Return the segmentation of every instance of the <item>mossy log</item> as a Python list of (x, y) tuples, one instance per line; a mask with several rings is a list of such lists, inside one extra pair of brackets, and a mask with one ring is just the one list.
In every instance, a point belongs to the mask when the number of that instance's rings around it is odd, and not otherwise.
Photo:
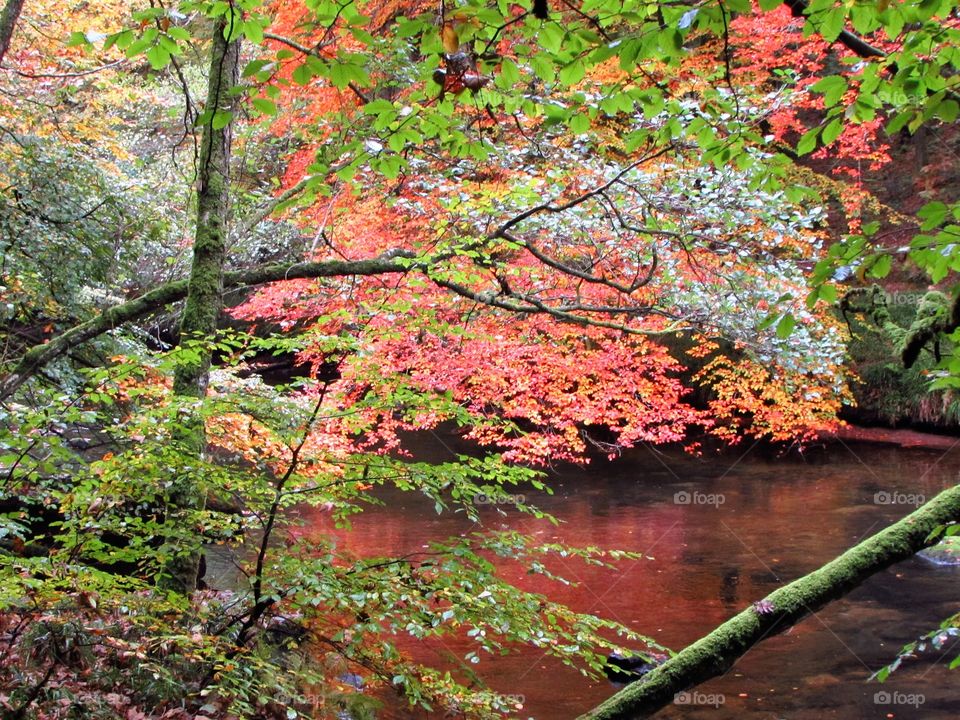
[[(188, 292), (188, 280), (178, 280), (164, 284), (128, 302), (109, 308), (95, 318), (75, 326), (44, 343), (30, 348), (22, 357), (16, 368), (0, 381), (0, 400), (6, 399), (18, 389), (38, 370), (77, 346), (131, 321), (146, 317), (168, 305), (185, 299)], [(407, 273), (410, 269), (410, 263), (403, 260), (413, 257), (412, 253), (394, 251), (372, 259), (352, 261), (329, 261), (298, 263), (274, 263), (262, 265), (248, 270), (226, 272), (223, 277), (224, 288), (236, 288), (294, 279)]]
[(760, 641), (787, 629), (833, 600), (842, 597), (869, 577), (933, 544), (930, 535), (937, 527), (960, 519), (960, 484), (945, 491), (900, 521), (855, 546), (827, 564), (781, 588), (744, 610), (649, 673), (641, 680), (629, 685), (582, 716), (580, 720), (607, 720), (649, 717), (673, 701), (677, 694), (728, 671), (739, 658)]

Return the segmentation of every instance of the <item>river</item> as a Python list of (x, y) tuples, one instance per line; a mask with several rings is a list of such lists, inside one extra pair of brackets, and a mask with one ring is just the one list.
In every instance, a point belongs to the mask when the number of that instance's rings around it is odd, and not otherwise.
[[(615, 461), (553, 468), (549, 476), (554, 495), (525, 491), (526, 499), (562, 520), (558, 528), (507, 509), (505, 517), (489, 509), (483, 515), (488, 527), (510, 526), (552, 541), (638, 551), (652, 559), (622, 562), (616, 572), (572, 562), (559, 569), (579, 584), (574, 587), (543, 581), (538, 590), (579, 610), (615, 619), (677, 651), (776, 588), (812, 570), (913, 509), (914, 504), (959, 481), (960, 452), (905, 450), (872, 445), (836, 443), (827, 449), (777, 458), (746, 446), (720, 456), (696, 458), (678, 452), (639, 448)], [(960, 671), (948, 671), (947, 664), (958, 653), (932, 653), (907, 663), (884, 684), (866, 682), (871, 673), (892, 660), (900, 647), (958, 610), (960, 568), (936, 565), (917, 557), (876, 575), (854, 592), (748, 652), (726, 676), (705, 683), (656, 717), (725, 719), (921, 718), (934, 720), (960, 717), (960, 701), (953, 690)], [(577, 717), (617, 689), (605, 680), (591, 681), (531, 648), (505, 657), (485, 657), (475, 669), (493, 689), (523, 697), (524, 707), (517, 717), (557, 720)], [(462, 514), (436, 514), (432, 504), (414, 495), (385, 490), (379, 495), (386, 503), (357, 516), (348, 535), (336, 530), (326, 513), (307, 515), (307, 534), (336, 532), (357, 555), (402, 554), (417, 550), (427, 541), (475, 529)], [(418, 459), (444, 460), (467, 449), (451, 437), (423, 436), (415, 451)], [(419, 654), (444, 666), (450, 652), (462, 657), (470, 648), (468, 641), (449, 640), (420, 647)], [(379, 718), (415, 717), (402, 708), (386, 708)]]

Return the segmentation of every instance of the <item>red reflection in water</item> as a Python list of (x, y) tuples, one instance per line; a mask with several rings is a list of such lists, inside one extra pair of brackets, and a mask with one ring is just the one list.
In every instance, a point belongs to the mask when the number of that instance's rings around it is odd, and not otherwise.
[[(956, 481), (960, 456), (857, 446), (852, 449), (837, 448), (813, 462), (727, 457), (701, 461), (681, 455), (641, 452), (613, 463), (555, 472), (553, 497), (525, 491), (526, 499), (563, 520), (559, 527), (506, 510), (484, 510), (486, 528), (511, 527), (546, 541), (624, 549), (646, 554), (650, 559), (621, 562), (616, 572), (570, 560), (551, 566), (577, 585), (554, 583), (505, 565), (501, 571), (522, 588), (541, 592), (573, 609), (615, 619), (677, 651), (784, 583), (807, 573), (914, 508), (875, 504), (876, 492), (924, 494), (927, 498)], [(890, 661), (900, 646), (956, 611), (956, 569), (935, 567), (914, 559), (876, 577), (849, 596), (749, 652), (729, 674), (701, 686), (657, 717), (756, 718), (954, 718), (960, 714), (948, 687), (955, 676), (926, 658), (893, 675), (885, 685), (864, 684), (871, 672)], [(436, 514), (431, 503), (412, 494), (385, 490), (377, 494), (386, 503), (355, 518), (350, 533), (335, 528), (327, 513), (309, 512), (303, 532), (307, 537), (336, 535), (338, 545), (359, 556), (401, 555), (420, 550), (425, 543), (479, 529), (459, 513)], [(524, 697), (523, 717), (553, 720), (575, 717), (616, 691), (609, 682), (588, 679), (531, 647), (504, 657), (485, 657), (473, 668), (493, 689)], [(452, 668), (475, 644), (468, 637), (421, 643), (409, 639), (402, 646), (422, 661)], [(898, 693), (924, 696), (923, 705), (894, 704)], [(400, 707), (384, 711), (382, 717), (414, 717)], [(425, 457), (439, 450), (428, 446), (421, 449)]]

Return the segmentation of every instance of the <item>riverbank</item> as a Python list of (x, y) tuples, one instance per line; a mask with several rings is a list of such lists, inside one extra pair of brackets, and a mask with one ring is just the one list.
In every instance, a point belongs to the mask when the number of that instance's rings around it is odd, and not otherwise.
[(905, 429), (895, 429), (875, 427), (866, 427), (844, 424), (835, 431), (821, 433), (819, 439), (824, 442), (838, 442), (847, 441), (864, 442), (895, 446), (903, 448), (938, 450), (949, 451), (960, 447), (960, 437), (930, 433)]

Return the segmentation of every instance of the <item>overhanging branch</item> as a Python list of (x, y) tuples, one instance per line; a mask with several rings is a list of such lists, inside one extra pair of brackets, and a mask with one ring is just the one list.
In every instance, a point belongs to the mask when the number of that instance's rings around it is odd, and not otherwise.
[(930, 535), (937, 527), (960, 519), (960, 484), (946, 490), (911, 514), (847, 551), (829, 563), (770, 594), (766, 598), (741, 612), (646, 675), (582, 716), (579, 720), (620, 720), (649, 717), (672, 702), (678, 693), (725, 673), (745, 653), (762, 640), (782, 632), (835, 599), (842, 597), (871, 576), (931, 545)]
[[(183, 300), (187, 295), (188, 285), (186, 280), (178, 280), (163, 285), (133, 300), (107, 309), (97, 317), (73, 327), (44, 344), (35, 346), (26, 352), (14, 370), (0, 382), (0, 400), (5, 400), (38, 370), (74, 347), (126, 323), (146, 316), (167, 305)], [(351, 261), (332, 261), (289, 264), (273, 263), (242, 271), (224, 273), (224, 288), (237, 288), (293, 279), (351, 276), (368, 276), (408, 272), (410, 264), (402, 260), (413, 258), (415, 254), (405, 251), (394, 251), (369, 260)]]
[[(846, 30), (842, 30), (836, 40), (860, 57), (867, 58), (886, 58), (887, 54), (883, 51), (871, 45), (856, 35)], [(791, 12), (794, 17), (804, 17), (808, 6), (805, 0), (784, 0), (784, 4), (790, 8)]]
[[(425, 273), (432, 283), (468, 300), (512, 313), (548, 315), (563, 322), (609, 329), (633, 335), (660, 336), (674, 333), (689, 324), (682, 319), (672, 318), (650, 306), (596, 306), (580, 304), (552, 305), (528, 294), (507, 293), (503, 294), (481, 292), (443, 278), (429, 271), (432, 267), (457, 253), (421, 257), (411, 251), (395, 249), (368, 260), (307, 262), (291, 264), (272, 263), (246, 270), (223, 273), (223, 289), (234, 289), (293, 279), (317, 279), (327, 277), (374, 276), (419, 271)], [(0, 401), (7, 399), (40, 369), (76, 346), (129, 322), (148, 316), (165, 306), (183, 300), (188, 294), (187, 280), (178, 280), (163, 285), (139, 297), (106, 310), (98, 316), (66, 331), (43, 344), (32, 347), (24, 354), (13, 371), (0, 381)], [(656, 314), (672, 320), (662, 329), (642, 328), (611, 320), (603, 319), (597, 316), (618, 316), (635, 317), (643, 314)]]

